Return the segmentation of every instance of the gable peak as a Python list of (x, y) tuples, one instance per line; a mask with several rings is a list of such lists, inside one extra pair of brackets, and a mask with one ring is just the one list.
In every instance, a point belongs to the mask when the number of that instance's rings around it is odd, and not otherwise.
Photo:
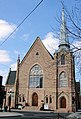
[(36, 40), (40, 40), (40, 38), (41, 37), (37, 36)]

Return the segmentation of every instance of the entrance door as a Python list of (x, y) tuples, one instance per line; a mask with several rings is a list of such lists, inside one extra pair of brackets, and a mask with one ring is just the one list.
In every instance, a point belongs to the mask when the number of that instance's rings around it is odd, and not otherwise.
[(10, 108), (11, 104), (11, 94), (8, 98), (8, 105)]
[(62, 108), (66, 108), (66, 99), (63, 97), (62, 96), (60, 103), (60, 107)]
[(37, 93), (34, 93), (32, 96), (32, 106), (38, 106), (38, 97)]

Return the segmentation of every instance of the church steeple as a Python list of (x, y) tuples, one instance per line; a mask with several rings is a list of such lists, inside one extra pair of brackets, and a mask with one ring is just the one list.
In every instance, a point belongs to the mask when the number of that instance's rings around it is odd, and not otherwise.
[(63, 49), (69, 49), (70, 47), (69, 42), (67, 29), (66, 24), (64, 11), (64, 7), (63, 6), (62, 13), (61, 25), (60, 32), (60, 37), (59, 44), (59, 48), (61, 49), (65, 48)]

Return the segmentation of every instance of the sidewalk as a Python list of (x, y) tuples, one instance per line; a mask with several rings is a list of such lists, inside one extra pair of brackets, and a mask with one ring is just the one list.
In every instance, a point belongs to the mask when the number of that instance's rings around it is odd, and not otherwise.
[(10, 117), (17, 116), (22, 116), (24, 115), (19, 113), (13, 112), (0, 112), (0, 117), (7, 117), (12, 116)]

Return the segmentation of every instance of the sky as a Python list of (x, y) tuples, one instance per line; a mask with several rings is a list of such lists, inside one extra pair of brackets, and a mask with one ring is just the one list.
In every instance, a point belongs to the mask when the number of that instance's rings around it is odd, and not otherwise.
[[(4, 41), (17, 27), (22, 21), (35, 7), (41, 0), (0, 0), (0, 75), (4, 76), (3, 77), (3, 84), (4, 86), (10, 69), (11, 67), (11, 70), (16, 70), (16, 65), (18, 56), (20, 53), (20, 59), (22, 60), (25, 55), (37, 37), (38, 35), (48, 50), (52, 53), (54, 53), (55, 49), (58, 49), (59, 39), (54, 37), (57, 36), (57, 31), (59, 31), (60, 27), (60, 25), (56, 19), (61, 16), (62, 7), (61, 0), (43, 0), (43, 1), (37, 9), (25, 20), (23, 24), (22, 23), (15, 32), (4, 42)], [(69, 5), (69, 0), (64, 0), (64, 3), (69, 10), (74, 6), (74, 1), (76, 0), (70, 0), (70, 4)]]

